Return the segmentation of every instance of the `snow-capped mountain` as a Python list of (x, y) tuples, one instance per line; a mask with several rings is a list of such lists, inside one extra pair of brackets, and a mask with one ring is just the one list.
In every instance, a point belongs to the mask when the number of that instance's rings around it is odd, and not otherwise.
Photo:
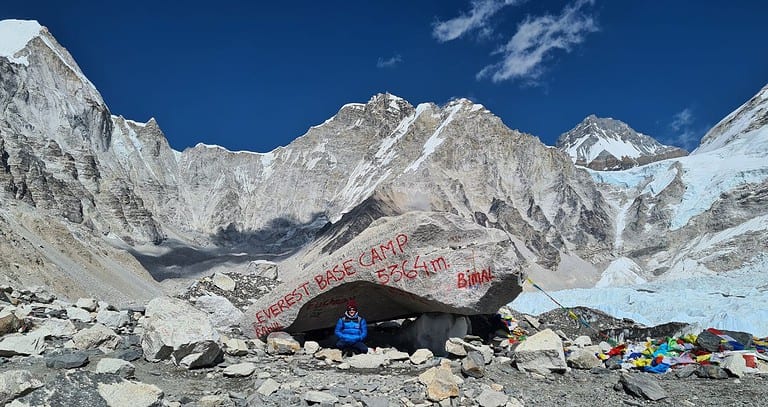
[[(368, 249), (373, 230), (395, 234), (406, 224), (439, 251), (457, 248), (456, 239), (438, 240), (437, 228), (464, 230), (475, 245), (494, 248), (477, 255), (501, 268), (527, 274), (549, 289), (616, 285), (728, 272), (759, 263), (761, 253), (768, 252), (768, 129), (766, 88), (715, 127), (693, 154), (644, 164), (647, 160), (679, 154), (613, 120), (591, 117), (561, 138), (563, 151), (543, 145), (537, 138), (510, 129), (484, 107), (461, 98), (441, 107), (427, 102), (416, 106), (392, 94), (377, 94), (365, 103), (350, 103), (288, 145), (266, 153), (234, 152), (204, 143), (180, 152), (172, 149), (155, 119), (142, 124), (113, 114), (64, 48), (36, 21), (1, 21), (0, 28), (0, 280), (16, 285), (47, 285), (64, 294), (109, 297), (112, 303), (152, 297), (162, 290), (159, 280), (248, 266), (252, 260), (272, 260), (280, 264), (281, 280), (336, 260), (340, 246)], [(594, 171), (573, 163), (601, 169), (628, 164), (635, 167), (619, 171)], [(500, 232), (508, 237), (507, 247), (498, 246)], [(604, 151), (618, 161), (615, 165), (599, 156)], [(412, 226), (413, 219), (431, 224)]]
[[(11, 262), (37, 271), (28, 273), (6, 273), (7, 280), (46, 284), (41, 275), (71, 283), (57, 285), (75, 292), (101, 286), (117, 288), (118, 296), (145, 296), (157, 291), (144, 289), (148, 269), (158, 278), (192, 274), (226, 262), (243, 265), (249, 260), (290, 256), (313, 242), (315, 234), (331, 222), (346, 231), (334, 241), (351, 240), (382, 214), (356, 210), (361, 205), (386, 207), (394, 225), (398, 215), (413, 211), (451, 212), (471, 223), (505, 230), (520, 238), (519, 265), (499, 264), (503, 267), (524, 267), (553, 276), (566, 272), (559, 267), (563, 258), (589, 265), (607, 251), (608, 218), (602, 198), (587, 174), (573, 167), (567, 157), (530, 136), (511, 130), (485, 108), (462, 98), (442, 107), (428, 103), (415, 106), (396, 96), (380, 93), (365, 103), (346, 104), (338, 113), (283, 148), (266, 153), (237, 152), (202, 144), (179, 153), (171, 149), (155, 120), (143, 124), (113, 115), (63, 47), (35, 22), (2, 22), (3, 29), (24, 35), (3, 35), (3, 53), (0, 57), (0, 106), (5, 113), (0, 120), (0, 181), (4, 185), (2, 217), (9, 223), (34, 219), (36, 227), (16, 223), (0, 243)], [(96, 285), (91, 281), (101, 268), (140, 277), (127, 280), (104, 275)], [(100, 249), (107, 243), (134, 255), (120, 258)], [(72, 261), (72, 247), (90, 262)], [(17, 228), (32, 229), (28, 239)], [(596, 274), (595, 268), (585, 267), (587, 274)], [(16, 250), (19, 241), (26, 250)]]
[(723, 119), (704, 136), (699, 147), (691, 154), (701, 154), (727, 147), (727, 151), (751, 154), (755, 152), (759, 154), (768, 150), (765, 145), (766, 138), (760, 133), (768, 123), (768, 86), (762, 88), (759, 92), (743, 105)]
[(610, 190), (618, 191), (616, 219), (617, 231), (614, 249), (621, 253), (631, 253), (633, 258), (642, 262), (646, 269), (656, 274), (683, 275), (695, 272), (714, 272), (736, 269), (754, 261), (768, 249), (766, 241), (768, 181), (768, 100), (765, 88), (726, 118), (705, 136), (700, 147), (689, 155), (619, 172), (592, 172), (594, 179)]
[(610, 118), (599, 118), (594, 115), (590, 115), (570, 131), (564, 133), (558, 138), (556, 146), (568, 154), (576, 165), (596, 170), (621, 170), (652, 162), (687, 155), (686, 151), (676, 147), (663, 145), (650, 136), (635, 131), (624, 122)]

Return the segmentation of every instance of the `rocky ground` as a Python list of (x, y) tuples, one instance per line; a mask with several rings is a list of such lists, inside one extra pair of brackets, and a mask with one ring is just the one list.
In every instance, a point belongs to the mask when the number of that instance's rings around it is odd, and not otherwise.
[[(567, 361), (547, 350), (525, 353), (520, 346), (502, 346), (510, 341), (483, 342), (479, 337), (454, 338), (447, 343), (448, 356), (438, 357), (425, 350), (409, 354), (380, 346), (367, 355), (343, 356), (336, 350), (322, 348), (311, 340), (300, 344), (288, 335), (275, 334), (265, 342), (245, 339), (235, 330), (220, 327), (209, 332), (216, 340), (203, 339), (210, 323), (197, 324), (199, 313), (186, 305), (200, 296), (217, 295), (226, 296), (239, 307), (248, 306), (245, 277), (233, 275), (235, 290), (226, 281), (207, 278), (192, 286), (180, 299), (155, 301), (129, 310), (114, 310), (106, 303), (83, 299), (71, 304), (56, 299), (43, 290), (17, 290), (2, 286), (0, 297), (0, 404), (15, 406), (261, 406), (562, 406), (672, 405), (692, 406), (761, 405), (768, 397), (768, 374), (727, 370), (713, 365), (704, 373), (696, 363), (661, 374), (647, 373), (594, 359), (586, 366), (577, 361)], [(621, 336), (626, 340), (642, 340), (656, 333), (660, 339), (681, 328), (677, 324), (647, 330), (627, 320), (619, 320), (587, 308), (573, 310), (584, 322), (573, 321), (563, 309), (534, 317), (511, 314), (523, 334), (521, 344), (537, 342), (535, 337), (554, 335), (561, 350), (588, 346), (585, 338), (594, 343)], [(194, 338), (186, 341), (191, 349), (178, 354), (180, 345), (169, 356), (170, 343), (162, 333), (175, 330), (176, 338), (185, 334), (180, 326), (189, 326)], [(249, 290), (263, 291), (269, 281), (251, 278)], [(164, 312), (173, 312), (173, 319), (161, 319)]]

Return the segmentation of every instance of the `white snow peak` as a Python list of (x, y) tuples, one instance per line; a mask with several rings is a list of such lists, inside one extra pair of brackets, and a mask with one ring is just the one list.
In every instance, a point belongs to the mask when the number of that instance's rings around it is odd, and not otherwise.
[(42, 27), (37, 21), (17, 20), (2, 20), (0, 23), (0, 57), (5, 57), (12, 62), (27, 65), (26, 57), (13, 57), (17, 52), (25, 48), (28, 42), (39, 35)]

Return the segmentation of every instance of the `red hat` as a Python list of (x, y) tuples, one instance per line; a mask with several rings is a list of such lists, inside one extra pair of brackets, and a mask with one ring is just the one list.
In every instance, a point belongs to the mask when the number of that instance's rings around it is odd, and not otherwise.
[(350, 308), (354, 308), (357, 309), (357, 304), (355, 300), (353, 299), (349, 299), (351, 300), (348, 300), (346, 309), (349, 310)]

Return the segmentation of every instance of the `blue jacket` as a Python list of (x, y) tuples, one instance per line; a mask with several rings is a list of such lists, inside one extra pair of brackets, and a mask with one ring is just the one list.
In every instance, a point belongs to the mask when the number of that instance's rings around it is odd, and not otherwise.
[(367, 325), (366, 320), (358, 315), (353, 318), (350, 318), (345, 315), (338, 320), (335, 329), (335, 335), (342, 341), (351, 343), (362, 342), (367, 336)]

